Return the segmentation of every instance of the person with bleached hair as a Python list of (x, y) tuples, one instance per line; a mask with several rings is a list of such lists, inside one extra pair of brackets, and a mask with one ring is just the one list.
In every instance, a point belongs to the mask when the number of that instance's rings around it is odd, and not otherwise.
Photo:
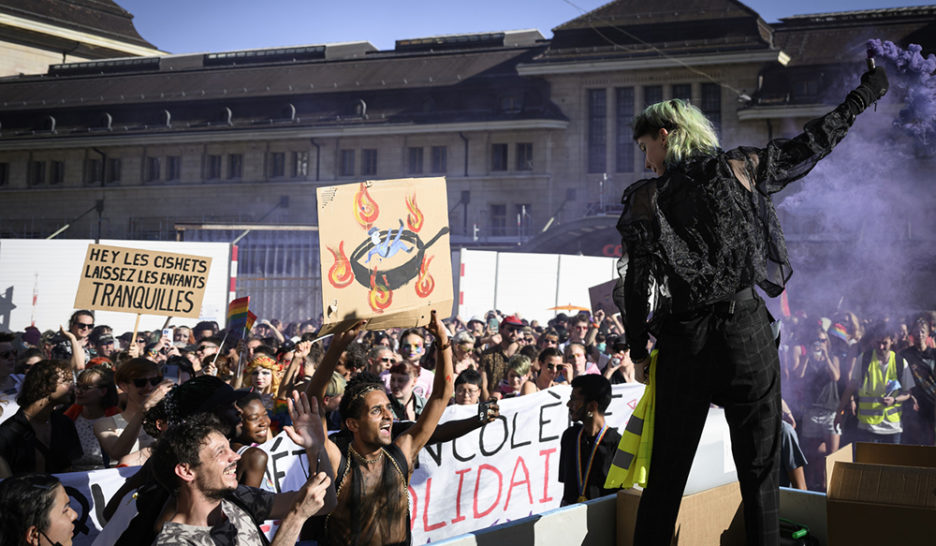
[(727, 151), (720, 149), (715, 127), (696, 106), (678, 99), (653, 104), (635, 118), (633, 136), (656, 177), (636, 182), (625, 190), (622, 200), (624, 209), (617, 225), (625, 252), (618, 266), (622, 277), (615, 289), (615, 300), (621, 310), (638, 380), (649, 378), (648, 335), (653, 332), (659, 353), (655, 372), (655, 432), (648, 484), (642, 495), (636, 523), (635, 545), (661, 544), (670, 542), (687, 478), (711, 402), (725, 407), (743, 500), (745, 525), (749, 544), (778, 544), (778, 479), (781, 418), (779, 359), (770, 317), (754, 285), (773, 298), (781, 293), (792, 271), (771, 195), (806, 174), (842, 140), (857, 116), (885, 94), (889, 85), (883, 69), (877, 67), (862, 75), (860, 85), (833, 111), (808, 123), (796, 138), (771, 140), (764, 148), (740, 147)]

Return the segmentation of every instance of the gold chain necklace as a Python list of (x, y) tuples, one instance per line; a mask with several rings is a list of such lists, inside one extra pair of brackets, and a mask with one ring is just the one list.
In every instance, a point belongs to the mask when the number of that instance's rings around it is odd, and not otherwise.
[(381, 460), (384, 453), (383, 449), (381, 449), (376, 456), (370, 459), (365, 458), (356, 451), (353, 447), (349, 445), (349, 450), (351, 454), (358, 458), (360, 462), (366, 465), (372, 464), (377, 462)]

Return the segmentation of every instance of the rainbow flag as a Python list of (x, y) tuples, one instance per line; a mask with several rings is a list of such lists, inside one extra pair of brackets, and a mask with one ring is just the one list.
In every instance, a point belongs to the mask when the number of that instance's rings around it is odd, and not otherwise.
[(842, 324), (836, 323), (829, 329), (828, 333), (838, 338), (847, 343), (849, 340), (846, 328)]
[(248, 309), (249, 301), (249, 295), (230, 301), (227, 313), (227, 337), (235, 341), (242, 339), (249, 329), (248, 324), (250, 313)]

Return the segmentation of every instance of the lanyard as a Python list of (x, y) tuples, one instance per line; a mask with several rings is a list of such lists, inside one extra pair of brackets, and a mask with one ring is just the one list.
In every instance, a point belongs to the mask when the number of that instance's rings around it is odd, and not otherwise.
[(585, 493), (587, 486), (587, 482), (596, 453), (602, 439), (607, 430), (607, 425), (604, 425), (597, 436), (594, 444), (592, 448), (584, 474), (582, 473), (581, 448), (582, 435), (584, 431), (584, 425), (578, 434), (578, 439), (576, 449), (577, 476), (578, 480), (579, 496), (578, 501), (581, 502), (587, 500)]

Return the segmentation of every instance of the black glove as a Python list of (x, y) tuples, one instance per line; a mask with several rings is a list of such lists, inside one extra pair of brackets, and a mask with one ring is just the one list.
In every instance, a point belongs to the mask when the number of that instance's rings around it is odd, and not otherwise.
[(861, 78), (861, 85), (867, 87), (871, 92), (875, 101), (883, 97), (889, 89), (889, 85), (887, 75), (883, 67), (877, 67), (864, 73)]
[(849, 93), (843, 105), (847, 108), (849, 112), (852, 116), (856, 116), (862, 112), (873, 103), (885, 95), (889, 86), (886, 73), (883, 67), (877, 67), (863, 74), (861, 78), (861, 84), (855, 89)]

